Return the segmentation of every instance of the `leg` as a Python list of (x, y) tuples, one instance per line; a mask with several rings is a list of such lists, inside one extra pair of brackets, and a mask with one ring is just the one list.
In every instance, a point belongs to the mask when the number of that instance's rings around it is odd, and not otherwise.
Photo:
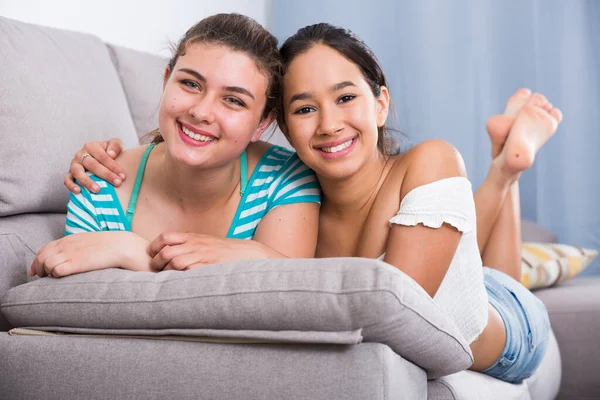
[[(508, 137), (510, 130), (519, 111), (531, 96), (531, 92), (527, 89), (520, 89), (508, 100), (504, 114), (492, 117), (488, 122), (486, 127), (492, 144), (492, 164), (485, 180), (474, 194), (477, 218), (477, 231), (479, 248), (483, 258), (492, 234), (506, 198), (511, 191), (511, 181), (505, 177), (502, 171), (502, 164), (499, 156)], [(494, 260), (484, 259), (484, 265), (491, 265), (487, 263)]]
[[(488, 121), (488, 128), (492, 142), (492, 149), (494, 160), (487, 179), (475, 195), (478, 223), (478, 240), (484, 265), (500, 270), (519, 281), (521, 274), (521, 231), (520, 202), (518, 180), (521, 172), (533, 164), (535, 154), (555, 131), (562, 118), (560, 110), (554, 108), (543, 96), (536, 94), (531, 96), (529, 91), (521, 89), (509, 100), (504, 116)], [(507, 127), (511, 123), (509, 134)], [(503, 136), (506, 140), (501, 144)]]

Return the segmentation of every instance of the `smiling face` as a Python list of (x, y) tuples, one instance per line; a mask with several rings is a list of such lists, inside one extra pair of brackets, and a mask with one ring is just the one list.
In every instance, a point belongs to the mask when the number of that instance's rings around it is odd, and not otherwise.
[(177, 161), (190, 166), (215, 166), (224, 165), (237, 159), (251, 141), (256, 141), (273, 119), (267, 118), (260, 120), (265, 107), (268, 87), (268, 76), (259, 70), (255, 61), (243, 52), (233, 50), (226, 46), (200, 42), (188, 44), (184, 55), (179, 56), (172, 70), (167, 72), (159, 109), (158, 119), (160, 131), (168, 147), (170, 155)]
[(330, 47), (321, 44), (317, 44), (295, 58), (289, 65), (284, 76), (283, 105), (286, 132), (290, 141), (303, 161), (319, 175), (334, 179), (342, 179), (352, 175), (373, 158), (381, 157), (377, 148), (378, 127), (383, 126), (387, 116), (389, 101), (387, 89), (382, 86), (380, 96), (375, 97), (358, 66)]

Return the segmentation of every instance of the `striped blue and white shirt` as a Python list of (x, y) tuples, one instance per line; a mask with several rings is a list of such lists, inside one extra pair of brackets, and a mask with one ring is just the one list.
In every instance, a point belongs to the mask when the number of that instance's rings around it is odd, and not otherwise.
[[(252, 239), (259, 223), (270, 210), (282, 205), (300, 203), (320, 203), (320, 189), (314, 173), (293, 152), (278, 146), (272, 146), (260, 159), (250, 178), (229, 230), (226, 238), (245, 239)], [(82, 187), (81, 194), (70, 194), (66, 223), (66, 235), (83, 232), (104, 231), (132, 231), (113, 185), (90, 173), (90, 177), (101, 187), (96, 195)]]

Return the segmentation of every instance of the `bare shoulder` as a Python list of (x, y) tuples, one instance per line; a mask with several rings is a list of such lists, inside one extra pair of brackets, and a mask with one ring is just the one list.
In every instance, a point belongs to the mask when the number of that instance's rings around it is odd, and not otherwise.
[(142, 157), (145, 151), (148, 147), (148, 145), (141, 145), (143, 146), (138, 146), (131, 149), (128, 149), (120, 153), (115, 160), (125, 171), (128, 177), (134, 177), (137, 172), (138, 167)]
[(251, 142), (248, 146), (246, 150), (249, 158), (258, 160), (265, 153), (274, 145), (264, 141), (257, 141), (255, 142)]
[(246, 150), (247, 155), (248, 159), (248, 168), (250, 175), (254, 169), (263, 155), (274, 145), (268, 142), (260, 141), (255, 142), (251, 142), (248, 146)]
[(422, 142), (412, 148), (402, 155), (400, 160), (402, 175), (401, 181), (400, 196), (402, 198), (409, 192), (417, 187), (443, 179), (453, 177), (466, 177), (466, 171), (463, 159), (458, 150), (452, 145), (445, 141), (437, 139), (430, 139)]

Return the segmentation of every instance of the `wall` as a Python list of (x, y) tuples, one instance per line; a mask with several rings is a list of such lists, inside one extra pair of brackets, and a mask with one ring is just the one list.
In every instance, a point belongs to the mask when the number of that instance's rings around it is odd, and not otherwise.
[(0, 16), (47, 26), (90, 33), (110, 43), (156, 54), (169, 55), (169, 41), (177, 41), (191, 25), (204, 17), (221, 12), (236, 12), (250, 16), (267, 28), (271, 5), (271, 0), (230, 0), (226, 2), (217, 2), (205, 0), (173, 0), (169, 2), (162, 0), (135, 1), (131, 0), (96, 0), (90, 1), (68, 0), (1, 0), (0, 5)]

